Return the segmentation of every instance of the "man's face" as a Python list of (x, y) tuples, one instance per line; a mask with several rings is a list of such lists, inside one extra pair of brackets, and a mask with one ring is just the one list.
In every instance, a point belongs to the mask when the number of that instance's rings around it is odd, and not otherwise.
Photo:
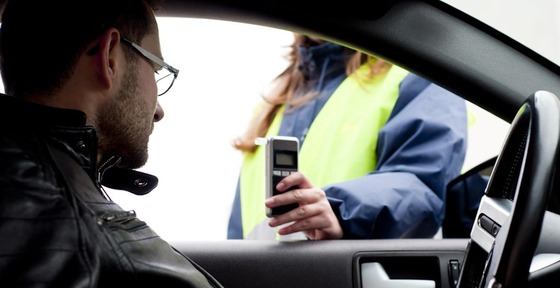
[[(138, 168), (144, 165), (148, 158), (148, 142), (154, 126), (154, 121), (159, 121), (163, 116), (163, 112), (157, 103), (157, 88), (154, 73), (154, 67), (152, 62), (137, 54), (131, 60), (127, 61), (126, 71), (120, 84), (118, 95), (107, 102), (103, 108), (99, 110), (102, 114), (98, 116), (99, 122), (100, 144), (107, 155), (116, 154), (122, 157), (121, 167)], [(146, 36), (140, 45), (155, 54), (160, 55), (158, 34), (151, 34)], [(123, 50), (131, 48), (123, 46)]]

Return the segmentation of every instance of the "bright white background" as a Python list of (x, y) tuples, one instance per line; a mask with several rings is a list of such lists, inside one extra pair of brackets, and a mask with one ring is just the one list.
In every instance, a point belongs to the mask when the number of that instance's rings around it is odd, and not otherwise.
[[(156, 127), (150, 143), (150, 159), (142, 171), (155, 174), (160, 178), (160, 184), (152, 193), (141, 197), (118, 191), (111, 191), (111, 197), (126, 209), (135, 209), (140, 218), (146, 221), (166, 240), (221, 240), (226, 238), (226, 228), (242, 156), (230, 146), (231, 139), (242, 132), (246, 126), (253, 105), (258, 101), (261, 90), (284, 68), (285, 62), (282, 56), (292, 39), (290, 32), (249, 25), (198, 19), (159, 18), (161, 44), (166, 60), (172, 65), (180, 69), (180, 75), (171, 91), (159, 99), (165, 111), (165, 118)], [(495, 26), (558, 63), (558, 16), (559, 10), (555, 1), (502, 0), (498, 1), (479, 0), (475, 1), (447, 1), (474, 13), (481, 19)], [(470, 107), (476, 115), (477, 124), (472, 130), (466, 167), (472, 166), (495, 155), (499, 150), (508, 124), (474, 107)]]
[(164, 57), (167, 62), (180, 70), (179, 77), (170, 91), (159, 99), (165, 113), (163, 120), (155, 125), (155, 129), (150, 141), (148, 164), (140, 170), (157, 175), (159, 179), (159, 186), (149, 194), (142, 197), (119, 191), (110, 192), (112, 199), (126, 209), (134, 209), (140, 218), (146, 221), (166, 240), (220, 240), (226, 238), (226, 229), (237, 180), (242, 155), (231, 147), (230, 141), (246, 129), (253, 106), (259, 101), (261, 92), (274, 77), (284, 69), (286, 62), (283, 56), (292, 40), (292, 34), (284, 31), (244, 24), (197, 19), (159, 18), (160, 38)]

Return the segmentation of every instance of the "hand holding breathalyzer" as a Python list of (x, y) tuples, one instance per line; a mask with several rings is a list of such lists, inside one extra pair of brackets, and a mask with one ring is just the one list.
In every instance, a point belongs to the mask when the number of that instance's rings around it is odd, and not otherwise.
[[(297, 205), (298, 207), (283, 214), (273, 217), (269, 222), (270, 227), (276, 227), (286, 223), (293, 222), (293, 223), (278, 230), (279, 235), (285, 235), (302, 231), (310, 240), (331, 239), (340, 239), (343, 235), (342, 229), (334, 212), (332, 209), (324, 191), (313, 186), (311, 182), (300, 172), (295, 172), (284, 178), (275, 187), (280, 193), (265, 200), (266, 207), (271, 208), (286, 205)], [(298, 187), (290, 191), (290, 187)]]
[(275, 136), (266, 138), (257, 138), (256, 144), (265, 146), (266, 151), (265, 168), (266, 198), (265, 203), (267, 216), (272, 218), (269, 222), (270, 227), (276, 227), (283, 224), (294, 222), (279, 229), (278, 234), (285, 235), (302, 231), (310, 239), (314, 240), (327, 239), (336, 239), (341, 238), (343, 234), (342, 229), (324, 191), (313, 186), (307, 177), (298, 171), (299, 140), (294, 137)]

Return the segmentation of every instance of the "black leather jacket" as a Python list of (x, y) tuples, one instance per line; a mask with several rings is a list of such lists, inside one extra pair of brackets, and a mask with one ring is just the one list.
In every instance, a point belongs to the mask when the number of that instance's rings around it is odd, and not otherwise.
[(210, 275), (159, 237), (147, 224), (136, 217), (134, 211), (126, 211), (105, 197), (101, 184), (113, 188), (125, 189), (138, 194), (145, 194), (157, 186), (157, 178), (137, 171), (115, 168), (119, 157), (110, 157), (99, 169), (96, 164), (97, 154), (97, 138), (95, 129), (85, 125), (85, 114), (79, 111), (46, 107), (26, 102), (0, 94), (0, 282), (2, 287), (148, 287), (152, 285), (159, 287), (222, 287)]

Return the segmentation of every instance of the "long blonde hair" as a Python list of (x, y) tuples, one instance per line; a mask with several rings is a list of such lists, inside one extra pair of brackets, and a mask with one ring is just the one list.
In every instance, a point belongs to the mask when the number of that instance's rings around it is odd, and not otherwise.
[[(264, 137), (277, 113), (282, 105), (288, 104), (294, 109), (303, 105), (310, 101), (317, 94), (312, 92), (306, 94), (302, 97), (295, 97), (296, 92), (304, 89), (306, 85), (306, 81), (303, 74), (298, 68), (299, 60), (298, 46), (309, 46), (313, 41), (309, 37), (302, 34), (294, 33), (294, 41), (290, 46), (290, 51), (286, 57), (289, 62), (289, 66), (272, 81), (272, 88), (267, 95), (261, 95), (264, 101), (261, 106), (259, 111), (251, 120), (247, 129), (244, 134), (234, 139), (232, 144), (235, 149), (246, 152), (253, 152), (256, 148), (255, 139), (258, 137)], [(384, 73), (389, 70), (391, 64), (382, 60), (355, 50), (344, 47), (353, 52), (352, 56), (347, 59), (346, 66), (346, 74), (350, 75), (364, 64), (370, 65), (370, 72), (368, 77)]]

